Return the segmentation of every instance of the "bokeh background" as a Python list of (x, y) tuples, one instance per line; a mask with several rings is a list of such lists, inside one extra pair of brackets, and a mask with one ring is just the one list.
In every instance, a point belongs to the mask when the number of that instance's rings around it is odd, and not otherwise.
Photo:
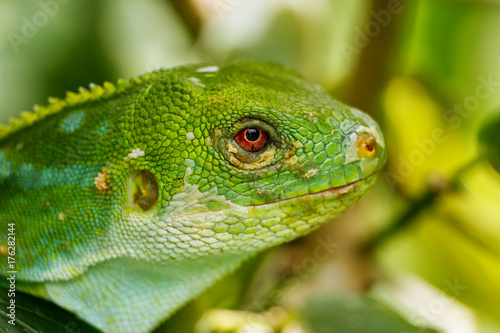
[[(477, 138), (482, 126), (500, 115), (500, 1), (490, 0), (176, 0), (113, 1), (107, 0), (0, 0), (0, 122), (5, 122), (37, 104), (47, 104), (47, 96), (64, 97), (66, 92), (120, 78), (127, 79), (158, 68), (197, 62), (222, 64), (238, 59), (278, 62), (289, 66), (318, 83), (340, 100), (363, 110), (376, 119), (384, 131), (389, 153), (388, 162), (375, 188), (346, 214), (307, 237), (265, 253), (193, 303), (172, 320), (172, 326), (188, 320), (193, 325), (204, 312), (213, 307), (258, 311), (283, 308), (295, 314), (283, 321), (297, 322), (308, 332), (425, 332), (409, 325), (428, 326), (442, 332), (500, 332), (500, 176), (482, 156), (482, 147)], [(286, 331), (275, 324), (275, 331)]]

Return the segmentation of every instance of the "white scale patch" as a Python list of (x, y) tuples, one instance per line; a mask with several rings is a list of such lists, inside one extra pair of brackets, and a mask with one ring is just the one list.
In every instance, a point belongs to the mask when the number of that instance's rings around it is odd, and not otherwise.
[[(172, 222), (179, 222), (183, 224), (204, 229), (209, 229), (214, 223), (222, 223), (228, 219), (229, 214), (244, 217), (248, 217), (248, 208), (234, 204), (223, 196), (217, 194), (218, 190), (215, 187), (203, 193), (198, 190), (198, 185), (187, 184), (182, 189), (182, 191), (174, 195), (165, 212), (165, 217), (164, 222), (168, 224)], [(218, 202), (223, 204), (224, 209), (213, 211), (205, 205), (210, 202)]]
[(186, 135), (186, 142), (189, 143), (196, 138), (195, 137), (195, 136), (193, 132), (187, 132)]
[[(165, 212), (163, 221), (167, 224), (176, 223), (180, 223), (185, 226), (194, 227), (200, 232), (203, 230), (208, 231), (215, 223), (222, 223), (228, 219), (230, 215), (235, 216), (247, 217), (249, 213), (249, 208), (235, 204), (228, 200), (222, 195), (218, 195), (218, 189), (214, 187), (208, 191), (204, 192), (200, 192), (197, 185), (189, 184), (188, 180), (192, 172), (191, 167), (195, 162), (186, 158), (185, 163), (188, 167), (184, 179), (185, 183), (180, 192), (174, 195)], [(212, 202), (220, 202), (224, 208), (220, 210), (213, 210), (208, 208), (206, 204)]]
[(203, 67), (198, 69), (197, 72), (202, 72), (200, 73), (209, 72), (215, 72), (219, 71), (219, 67), (217, 66), (206, 66), (208, 67)]
[(318, 170), (316, 169), (309, 169), (303, 176), (304, 178), (308, 178), (312, 177), (318, 173)]
[[(195, 163), (194, 160), (190, 159), (185, 158), (187, 159), (184, 160), (184, 164), (186, 167), (193, 168), (195, 167)], [(191, 173), (188, 173), (186, 170), (186, 174), (189, 174)]]
[(124, 159), (125, 161), (129, 159), (136, 159), (145, 155), (145, 154), (146, 153), (139, 148), (135, 148), (137, 149), (133, 149), (132, 152), (127, 155)]
[(205, 85), (199, 82), (199, 79), (194, 77), (190, 77), (189, 80), (190, 81), (196, 85), (198, 86), (205, 87)]

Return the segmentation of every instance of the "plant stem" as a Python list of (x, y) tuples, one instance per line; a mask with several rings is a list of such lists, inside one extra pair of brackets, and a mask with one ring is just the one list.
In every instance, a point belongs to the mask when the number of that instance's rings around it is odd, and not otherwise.
[(367, 243), (363, 249), (367, 253), (372, 253), (377, 248), (389, 239), (418, 220), (416, 218), (426, 209), (432, 206), (437, 198), (444, 192), (457, 191), (460, 186), (460, 179), (475, 166), (485, 158), (483, 156), (479, 156), (473, 160), (455, 172), (455, 173), (448, 182), (448, 185), (444, 189), (440, 188), (430, 188), (418, 199), (414, 201), (412, 206), (407, 211), (397, 218), (395, 222), (390, 224), (390, 226), (380, 232)]

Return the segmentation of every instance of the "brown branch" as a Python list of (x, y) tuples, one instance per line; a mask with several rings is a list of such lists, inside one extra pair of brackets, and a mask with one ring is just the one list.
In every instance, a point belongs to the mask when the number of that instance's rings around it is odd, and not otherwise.
[[(358, 31), (354, 37), (358, 39), (355, 43), (360, 43), (359, 39), (363, 38), (367, 41), (366, 46), (361, 48), (357, 67), (353, 73), (347, 98), (348, 103), (369, 113), (373, 114), (379, 101), (378, 99), (389, 78), (392, 73), (393, 68), (393, 64), (397, 56), (399, 34), (403, 21), (405, 15), (409, 15), (410, 4), (409, 1), (404, 1), (396, 2), (392, 0), (373, 0), (371, 9), (365, 22), (355, 30)], [(398, 3), (400, 7), (395, 7), (393, 3)], [(363, 33), (365, 37), (360, 37)]]
[(170, 4), (175, 11), (177, 15), (182, 21), (192, 37), (194, 41), (198, 39), (202, 26), (202, 19), (192, 1), (188, 0), (169, 0)]

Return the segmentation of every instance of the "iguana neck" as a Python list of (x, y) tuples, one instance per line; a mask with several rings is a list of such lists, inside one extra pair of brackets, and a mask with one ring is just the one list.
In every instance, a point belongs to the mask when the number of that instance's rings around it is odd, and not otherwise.
[(72, 280), (44, 283), (33, 283), (24, 285), (23, 290), (51, 300), (69, 310), (77, 314), (85, 320), (92, 323), (105, 332), (136, 333), (149, 332), (157, 325), (176, 311), (191, 299), (228, 273), (234, 271), (249, 255), (233, 255), (210, 256), (195, 260), (173, 260), (161, 263), (155, 263), (127, 258), (119, 258), (106, 261), (89, 268), (85, 274)]

